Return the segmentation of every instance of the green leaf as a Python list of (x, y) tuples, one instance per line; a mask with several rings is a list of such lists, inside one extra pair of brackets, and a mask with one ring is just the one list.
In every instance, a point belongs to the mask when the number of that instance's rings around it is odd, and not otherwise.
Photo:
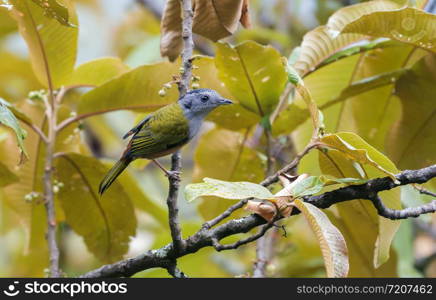
[(302, 79), (297, 72), (292, 66), (288, 65), (287, 66), (288, 80), (295, 86), (298, 92), (305, 102), (310, 113), (314, 130), (314, 137), (318, 135), (320, 127), (321, 127), (318, 107), (312, 97), (310, 91), (306, 88)]
[(291, 193), (293, 197), (301, 197), (315, 194), (321, 191), (324, 186), (324, 184), (319, 177), (315, 176), (310, 176), (296, 183), (295, 187), (291, 190)]
[(115, 182), (104, 196), (100, 198), (98, 194), (98, 185), (108, 169), (96, 159), (77, 154), (71, 153), (63, 155), (57, 159), (58, 180), (64, 184), (58, 193), (58, 197), (65, 213), (67, 223), (72, 227), (75, 232), (82, 236), (89, 250), (99, 259), (106, 262), (112, 262), (121, 259), (128, 249), (130, 238), (135, 235), (136, 227), (136, 219), (133, 207), (128, 194), (123, 189), (119, 183)]
[(27, 135), (26, 131), (21, 128), (18, 121), (14, 115), (11, 110), (11, 105), (4, 100), (0, 98), (0, 124), (1, 124), (10, 128), (14, 131), (17, 139), (17, 143), (21, 153), (21, 157), (20, 161), (23, 161), (24, 158), (29, 158), (25, 148), (24, 144), (24, 140)]
[(378, 169), (395, 180), (395, 174), (398, 170), (392, 162), (385, 156), (354, 133), (344, 132), (334, 134), (324, 135), (319, 141), (325, 146), (340, 151), (343, 155), (349, 159), (364, 165), (370, 165)]
[(344, 7), (335, 12), (328, 20), (327, 27), (331, 34), (333, 38), (343, 31), (344, 27), (363, 16), (370, 14), (374, 12), (382, 11), (386, 11), (398, 9), (402, 7), (404, 3), (396, 3), (392, 1), (386, 0), (380, 0), (374, 1), (366, 2)]
[[(17, 23), (21, 34), (27, 44), (34, 72), (39, 81), (46, 87), (51, 85), (56, 88), (67, 82), (72, 73), (75, 64), (78, 32), (77, 27), (70, 27), (60, 24), (57, 20), (48, 17), (44, 15), (44, 10), (32, 1), (9, 0), (12, 6), (10, 13)], [(76, 23), (76, 17), (71, 0), (62, 0), (61, 3), (68, 8), (69, 14), (73, 23)]]
[[(358, 266), (352, 265), (353, 276), (362, 276), (357, 274), (368, 273), (364, 276), (374, 276), (376, 272), (374, 269), (379, 267), (389, 259), (391, 242), (399, 226), (399, 222), (390, 220), (379, 216), (376, 211), (371, 202), (363, 200), (358, 200), (348, 203), (340, 203), (335, 206), (338, 210), (344, 226), (349, 232), (349, 237), (359, 251), (353, 254), (354, 256), (353, 261), (367, 261), (367, 270), (357, 270)], [(369, 179), (381, 177), (385, 176), (385, 173), (377, 168), (371, 168), (363, 164), (357, 163), (346, 154), (337, 150), (319, 151), (319, 163), (322, 173), (340, 178), (348, 178), (346, 177)], [(401, 199), (400, 190), (396, 189), (379, 193), (384, 204), (393, 209), (401, 209)], [(356, 223), (360, 224), (366, 229), (364, 233), (361, 228), (355, 228)], [(387, 167), (392, 164), (389, 160), (385, 161)], [(360, 139), (352, 143), (357, 146)], [(365, 144), (361, 144), (358, 148), (363, 148)]]
[(218, 125), (224, 128), (232, 130), (238, 130), (250, 127), (258, 123), (260, 119), (258, 115), (248, 110), (237, 101), (234, 100), (232, 95), (219, 79), (217, 67), (215, 65), (215, 59), (210, 57), (201, 56), (194, 59), (194, 65), (199, 68), (193, 69), (193, 75), (200, 77), (199, 83), (201, 88), (210, 88), (216, 90), (222, 97), (233, 100), (234, 104), (219, 107), (212, 112), (207, 116), (207, 120), (213, 121)]
[(342, 49), (365, 38), (364, 36), (355, 34), (342, 34), (335, 38), (331, 37), (326, 26), (320, 26), (305, 34), (301, 45), (300, 54), (295, 62), (289, 61), (301, 76), (305, 76), (309, 73), (312, 72), (324, 62), (328, 59), (332, 57)]
[(84, 94), (80, 101), (78, 109), (78, 114), (87, 114), (92, 115), (117, 110), (123, 109), (142, 110), (147, 111), (154, 110), (174, 101), (177, 99), (177, 89), (173, 88), (167, 91), (167, 95), (163, 98), (159, 96), (159, 91), (165, 83), (172, 81), (172, 75), (177, 74), (178, 70), (177, 65), (165, 62), (152, 65), (146, 65), (131, 70), (123, 74)]
[(9, 170), (9, 168), (2, 163), (0, 163), (0, 187), (3, 187), (16, 182), (20, 180), (19, 179), (14, 173)]
[(77, 67), (74, 71), (71, 78), (66, 85), (90, 85), (99, 86), (112, 79), (124, 73), (129, 69), (119, 58), (111, 57), (101, 58), (90, 61), (83, 64)]
[(392, 11), (378, 11), (367, 14), (339, 29), (343, 33), (356, 33), (379, 37), (385, 37), (422, 48), (436, 53), (436, 42), (434, 38), (436, 34), (436, 29), (434, 25), (436, 19), (436, 15), (414, 8), (408, 7)]
[(185, 189), (185, 196), (187, 201), (191, 202), (199, 197), (208, 196), (214, 196), (226, 199), (232, 199), (236, 200), (249, 198), (266, 199), (273, 197), (270, 191), (266, 188), (260, 185), (248, 182), (230, 182), (209, 178), (203, 178), (204, 183), (200, 183), (192, 184), (187, 185)]
[(34, 3), (41, 7), (44, 11), (44, 15), (55, 19), (60, 23), (63, 25), (68, 26), (76, 26), (69, 22), (69, 13), (67, 8), (61, 5), (55, 0), (32, 0)]
[(402, 169), (415, 169), (425, 167), (432, 164), (436, 161), (436, 141), (434, 137), (434, 131), (436, 127), (436, 107), (435, 102), (436, 96), (436, 92), (434, 88), (434, 83), (436, 79), (436, 71), (434, 67), (436, 62), (436, 56), (431, 54), (421, 60), (409, 71), (402, 76), (395, 84), (395, 93), (400, 99), (402, 106), (402, 112), (400, 120), (396, 121), (388, 136), (387, 151), (390, 156), (398, 165)]
[(215, 62), (219, 72), (219, 76), (221, 80), (232, 94), (239, 102), (243, 106), (249, 110), (261, 116), (261, 117), (272, 113), (279, 100), (280, 95), (285, 86), (286, 80), (286, 73), (279, 52), (270, 46), (263, 46), (251, 41), (233, 47), (227, 44), (218, 43)]
[(349, 271), (348, 252), (345, 240), (340, 231), (332, 224), (327, 216), (319, 209), (310, 203), (306, 203), (298, 199), (292, 201), (292, 205), (298, 208), (302, 213), (310, 225), (318, 240), (324, 260), (327, 273), (327, 277), (346, 277)]
[[(264, 162), (255, 150), (247, 147), (246, 143), (249, 132), (247, 129), (243, 133), (217, 128), (206, 132), (200, 139), (194, 155), (194, 159), (193, 182), (200, 182), (206, 177), (214, 178), (225, 181), (237, 181), (260, 182), (264, 177)], [(208, 220), (215, 217), (227, 209), (230, 205), (234, 204), (232, 200), (222, 200), (218, 201), (203, 201), (198, 207), (199, 212), (204, 219)]]

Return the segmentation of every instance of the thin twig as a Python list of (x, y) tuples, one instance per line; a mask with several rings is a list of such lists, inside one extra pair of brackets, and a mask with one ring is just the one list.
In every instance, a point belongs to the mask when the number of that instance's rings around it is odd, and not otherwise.
[(250, 199), (244, 199), (231, 206), (226, 210), (215, 218), (205, 223), (204, 223), (202, 227), (205, 229), (209, 229), (216, 225), (229, 216), (235, 211), (238, 209), (242, 208), (248, 201)]
[(274, 174), (268, 177), (260, 183), (260, 185), (267, 186), (268, 186), (278, 181), (280, 176), (287, 173), (291, 171), (298, 166), (298, 165), (300, 161), (308, 152), (314, 148), (318, 147), (318, 143), (314, 142), (310, 142), (305, 148), (302, 152), (297, 155), (293, 161), (278, 171)]

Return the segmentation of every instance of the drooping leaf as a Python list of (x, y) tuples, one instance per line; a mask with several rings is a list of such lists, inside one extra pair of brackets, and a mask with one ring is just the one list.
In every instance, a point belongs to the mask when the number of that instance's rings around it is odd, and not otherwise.
[[(192, 2), (194, 14), (193, 17), (193, 32), (215, 41), (219, 40), (232, 34), (236, 31), (239, 21), (244, 25), (248, 25), (247, 1), (241, 0), (227, 0), (223, 1), (209, 0), (196, 0)], [(182, 36), (182, 14), (180, 1), (176, 0), (171, 0), (166, 2), (161, 25), (161, 56), (168, 56), (171, 61), (175, 60), (180, 53), (183, 45)]]
[[(10, 11), (11, 15), (18, 24), (20, 32), (27, 44), (29, 51), (33, 69), (38, 80), (46, 87), (50, 85), (49, 80), (54, 88), (59, 87), (68, 80), (71, 75), (75, 64), (78, 30), (76, 27), (71, 27), (60, 24), (57, 20), (44, 15), (44, 10), (32, 1), (10, 0), (12, 7)], [(69, 9), (69, 18), (73, 24), (77, 22), (72, 2), (69, 0), (63, 0), (59, 2)]]
[(401, 119), (396, 122), (389, 134), (387, 146), (388, 153), (401, 169), (415, 169), (424, 167), (433, 164), (436, 159), (436, 142), (434, 136), (434, 131), (436, 127), (436, 103), (435, 105), (436, 93), (434, 87), (434, 83), (436, 79), (436, 73), (435, 64), (436, 60), (435, 55), (428, 55), (417, 63), (413, 68), (402, 76), (395, 84), (395, 93), (400, 99), (402, 106), (402, 114)]
[(361, 17), (369, 14), (375, 12), (382, 11), (386, 11), (398, 9), (402, 7), (404, 3), (395, 3), (394, 1), (384, 0), (374, 1), (366, 2), (344, 7), (335, 12), (329, 19), (327, 25), (328, 29), (333, 37), (337, 36), (338, 34), (342, 32), (344, 27)]
[(270, 191), (266, 188), (260, 185), (248, 182), (228, 182), (220, 180), (209, 178), (204, 178), (202, 183), (190, 184), (186, 186), (185, 191), (185, 196), (188, 201), (192, 201), (199, 197), (206, 196), (214, 196), (226, 199), (234, 199), (234, 200), (250, 198), (267, 199), (273, 196)]
[(20, 161), (22, 162), (24, 158), (29, 158), (25, 148), (24, 144), (24, 140), (27, 136), (27, 132), (21, 128), (19, 123), (17, 119), (12, 112), (10, 108), (12, 106), (7, 102), (0, 98), (0, 124), (8, 127), (12, 129), (16, 135), (17, 141), (18, 146), (22, 155)]
[(311, 95), (310, 91), (306, 88), (302, 79), (297, 72), (293, 67), (288, 65), (287, 68), (288, 77), (288, 81), (292, 83), (306, 104), (312, 120), (312, 124), (314, 129), (314, 138), (318, 134), (321, 126), (319, 111), (317, 106)]
[(68, 26), (75, 26), (69, 22), (69, 15), (68, 8), (65, 7), (61, 5), (55, 0), (32, 0), (32, 1), (43, 9), (45, 15), (52, 18), (56, 19), (57, 21), (63, 25)]
[(325, 214), (319, 209), (310, 203), (306, 203), (298, 199), (291, 203), (301, 211), (313, 230), (319, 242), (323, 256), (328, 278), (329, 277), (346, 277), (349, 269), (347, 245), (344, 238), (339, 230), (333, 225)]
[(418, 9), (407, 7), (402, 9), (390, 11), (376, 11), (365, 15), (341, 28), (341, 33), (356, 33), (379, 37), (384, 37), (388, 38), (436, 52), (436, 29), (434, 25), (436, 18), (435, 14), (427, 13)]
[(88, 85), (99, 86), (112, 79), (128, 71), (128, 67), (118, 58), (112, 57), (107, 57), (94, 60), (87, 62), (77, 67), (74, 71), (67, 85)]
[(335, 38), (331, 37), (326, 26), (320, 26), (309, 32), (304, 36), (299, 52), (301, 53), (298, 57), (295, 63), (293, 63), (293, 67), (297, 70), (300, 76), (304, 76), (308, 73), (314, 70), (323, 62), (332, 57), (339, 51), (344, 48), (365, 38), (366, 37), (356, 34), (342, 34)]
[(173, 88), (167, 91), (167, 95), (163, 98), (159, 96), (159, 91), (164, 84), (172, 80), (172, 75), (177, 74), (178, 70), (177, 65), (164, 62), (151, 65), (146, 65), (131, 70), (117, 77), (90, 91), (83, 95), (79, 103), (78, 114), (97, 114), (115, 110), (125, 109), (142, 110), (154, 110), (177, 99), (177, 90)]
[(270, 46), (263, 46), (253, 42), (249, 41), (234, 47), (227, 44), (218, 43), (215, 61), (219, 72), (219, 77), (239, 103), (249, 110), (262, 116), (269, 115), (275, 108), (279, 100), (280, 95), (284, 88), (286, 80), (286, 72), (279, 52)]
[(392, 162), (385, 156), (370, 145), (368, 144), (356, 134), (347, 132), (341, 132), (341, 133), (325, 135), (320, 140), (322, 144), (330, 148), (340, 151), (343, 155), (349, 159), (365, 165), (370, 165), (376, 168), (395, 179), (395, 173), (399, 171)]
[[(335, 205), (339, 212), (344, 228), (349, 231), (349, 237), (357, 248), (362, 249), (353, 254), (353, 261), (368, 261), (369, 265), (366, 270), (359, 270), (358, 266), (352, 264), (353, 276), (360, 276), (356, 274), (367, 274), (364, 276), (374, 276), (376, 272), (374, 269), (379, 267), (389, 259), (391, 242), (399, 225), (399, 221), (392, 221), (378, 215), (372, 203), (366, 200), (357, 200), (344, 203), (339, 203)], [(319, 163), (322, 173), (339, 178), (345, 178), (347, 177), (368, 179), (382, 177), (386, 175), (382, 170), (368, 166), (358, 164), (338, 150), (328, 150), (327, 152), (319, 151)], [(401, 209), (401, 200), (400, 191), (396, 189), (379, 193), (379, 195), (386, 206), (395, 209)], [(356, 223), (361, 224), (365, 224), (365, 232), (360, 228), (355, 228)], [(389, 165), (389, 159), (385, 162)]]
[(0, 163), (0, 187), (3, 187), (15, 182), (19, 181), (19, 179), (14, 173), (9, 170), (9, 168), (2, 163)]
[(65, 213), (67, 223), (72, 227), (75, 232), (82, 236), (89, 250), (100, 260), (110, 262), (120, 259), (127, 251), (130, 237), (134, 235), (136, 230), (136, 220), (133, 207), (128, 194), (123, 189), (119, 183), (115, 182), (103, 197), (98, 196), (98, 184), (108, 170), (105, 166), (95, 159), (77, 154), (71, 153), (62, 155), (57, 161), (57, 168), (62, 171), (58, 173), (58, 180), (65, 184), (60, 190), (58, 196)]

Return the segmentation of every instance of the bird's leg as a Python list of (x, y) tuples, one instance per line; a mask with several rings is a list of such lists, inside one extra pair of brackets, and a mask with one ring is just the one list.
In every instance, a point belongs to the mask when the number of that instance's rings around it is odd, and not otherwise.
[(180, 173), (182, 172), (176, 171), (170, 171), (168, 170), (161, 164), (155, 159), (152, 159), (153, 162), (164, 172), (166, 176), (173, 179), (181, 181), (180, 180)]

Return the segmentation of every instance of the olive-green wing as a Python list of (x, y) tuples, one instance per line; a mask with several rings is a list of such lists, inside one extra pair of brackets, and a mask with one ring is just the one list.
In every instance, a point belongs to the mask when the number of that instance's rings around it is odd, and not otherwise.
[(159, 153), (163, 153), (173, 148), (178, 147), (189, 141), (189, 124), (178, 104), (168, 106), (156, 112), (147, 120), (132, 138), (129, 147), (129, 153), (134, 157), (144, 157), (158, 155)]

